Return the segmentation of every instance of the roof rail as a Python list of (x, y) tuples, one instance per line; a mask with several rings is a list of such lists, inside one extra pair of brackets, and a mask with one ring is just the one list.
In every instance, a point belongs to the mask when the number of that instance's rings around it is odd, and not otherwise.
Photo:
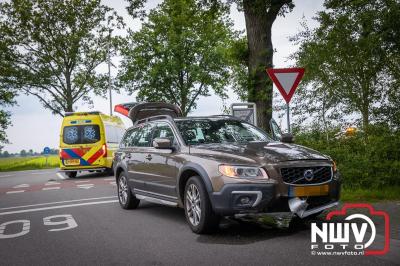
[(134, 125), (138, 124), (152, 121), (162, 119), (167, 119), (171, 121), (172, 120), (173, 120), (172, 116), (168, 115), (158, 115), (154, 116), (142, 119), (135, 121)]

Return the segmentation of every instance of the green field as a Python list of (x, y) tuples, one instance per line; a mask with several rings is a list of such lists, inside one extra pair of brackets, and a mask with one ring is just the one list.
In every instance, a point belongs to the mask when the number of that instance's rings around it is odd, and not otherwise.
[(2, 158), (0, 160), (0, 172), (8, 171), (29, 170), (42, 169), (51, 168), (55, 168), (59, 166), (59, 157), (55, 155), (51, 155), (53, 156), (48, 156), (48, 162), (46, 166), (46, 157), (42, 156), (34, 157), (22, 157)]

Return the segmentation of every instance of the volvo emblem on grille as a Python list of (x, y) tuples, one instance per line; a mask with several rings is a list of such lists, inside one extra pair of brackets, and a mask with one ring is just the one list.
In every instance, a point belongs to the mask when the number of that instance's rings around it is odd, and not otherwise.
[(303, 176), (306, 179), (304, 180), (311, 181), (312, 181), (314, 177), (314, 173), (312, 169), (308, 169), (304, 171)]

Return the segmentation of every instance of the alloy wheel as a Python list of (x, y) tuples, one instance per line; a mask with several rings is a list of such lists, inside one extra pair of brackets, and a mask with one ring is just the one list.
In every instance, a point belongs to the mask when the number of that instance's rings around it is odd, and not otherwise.
[(193, 226), (197, 226), (200, 222), (201, 216), (201, 202), (199, 190), (195, 184), (190, 184), (188, 190), (187, 188), (186, 196), (186, 200), (185, 205), (188, 216), (190, 222)]
[(120, 202), (124, 205), (126, 204), (128, 196), (128, 188), (126, 178), (123, 176), (122, 175), (119, 179), (118, 186), (118, 194)]

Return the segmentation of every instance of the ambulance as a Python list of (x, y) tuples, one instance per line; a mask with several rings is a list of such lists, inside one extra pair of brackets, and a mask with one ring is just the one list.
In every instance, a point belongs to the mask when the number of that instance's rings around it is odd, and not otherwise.
[(90, 112), (70, 112), (65, 114), (62, 124), (60, 135), (60, 170), (64, 172), (68, 177), (72, 178), (76, 177), (78, 172), (87, 171), (99, 171), (113, 173), (113, 154), (118, 149), (119, 143), (125, 131), (125, 127), (122, 121), (119, 117), (106, 115), (96, 111)]

